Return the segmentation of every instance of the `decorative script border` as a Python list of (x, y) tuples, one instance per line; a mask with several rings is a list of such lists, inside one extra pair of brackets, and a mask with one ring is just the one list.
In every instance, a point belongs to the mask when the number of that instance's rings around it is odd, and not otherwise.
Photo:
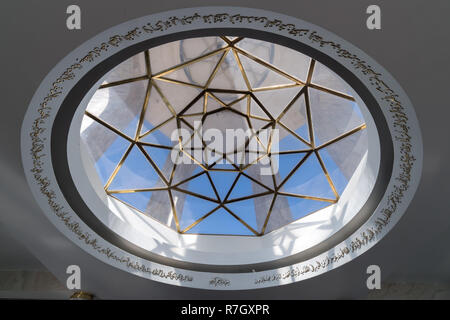
[[(394, 134), (393, 139), (399, 143), (399, 174), (394, 178), (395, 182), (380, 215), (372, 225), (352, 239), (349, 243), (325, 258), (299, 267), (291, 268), (289, 271), (255, 278), (254, 284), (258, 285), (269, 282), (276, 282), (290, 278), (294, 280), (308, 273), (316, 273), (322, 269), (329, 267), (346, 256), (361, 249), (376, 238), (390, 222), (391, 218), (410, 186), (411, 174), (416, 159), (413, 155), (407, 114), (398, 94), (382, 80), (382, 74), (377, 72), (363, 60), (350, 52), (334, 41), (328, 41), (314, 30), (298, 28), (293, 23), (284, 23), (276, 18), (272, 20), (263, 16), (251, 16), (223, 13), (203, 15), (196, 13), (192, 15), (180, 17), (173, 16), (167, 19), (133, 28), (124, 34), (117, 34), (93, 48), (61, 73), (52, 84), (46, 96), (37, 107), (38, 117), (34, 120), (30, 131), (32, 166), (31, 171), (33, 178), (40, 188), (41, 194), (45, 196), (49, 206), (58, 219), (82, 242), (100, 254), (121, 264), (131, 269), (164, 279), (168, 279), (180, 282), (193, 282), (193, 276), (150, 267), (128, 256), (116, 253), (113, 249), (102, 245), (89, 232), (83, 231), (78, 222), (65, 210), (64, 206), (58, 203), (51, 181), (44, 173), (44, 161), (49, 157), (45, 150), (45, 139), (44, 134), (47, 122), (53, 108), (51, 102), (62, 94), (64, 82), (77, 78), (76, 71), (82, 69), (84, 65), (91, 63), (111, 48), (121, 46), (128, 41), (132, 41), (146, 34), (160, 33), (178, 25), (188, 25), (198, 21), (207, 24), (214, 24), (227, 22), (233, 24), (259, 24), (268, 29), (300, 38), (323, 47), (327, 47), (333, 50), (338, 57), (348, 60), (355, 70), (366, 76), (370, 84), (384, 96), (380, 99), (385, 102), (393, 121)], [(230, 285), (230, 280), (214, 278), (208, 283), (212, 286)]]

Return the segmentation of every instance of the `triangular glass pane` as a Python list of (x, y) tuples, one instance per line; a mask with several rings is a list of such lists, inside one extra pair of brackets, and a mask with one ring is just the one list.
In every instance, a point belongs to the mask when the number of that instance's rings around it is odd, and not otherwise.
[(179, 153), (182, 157), (179, 164), (176, 166), (172, 182), (172, 185), (177, 184), (191, 177), (196, 174), (199, 170), (204, 170), (201, 167), (196, 164), (194, 164), (190, 158), (186, 156), (184, 152)]
[(172, 228), (176, 230), (176, 224), (168, 191), (153, 191), (150, 197), (150, 200), (148, 206), (148, 212), (151, 217)]
[(273, 130), (271, 125), (267, 126), (267, 121), (266, 124), (258, 129), (253, 128), (250, 132), (251, 133), (248, 137), (249, 142), (246, 148), (246, 150), (254, 152), (257, 151), (264, 153), (267, 153), (269, 145), (272, 140), (275, 144), (279, 138), (279, 133)]
[(251, 227), (256, 231), (260, 232), (263, 226), (273, 198), (273, 195), (264, 195), (266, 196), (257, 197), (245, 200), (239, 201), (234, 202), (226, 204), (226, 207), (243, 220)]
[(352, 95), (352, 90), (350, 86), (339, 76), (324, 65), (316, 61), (314, 68), (311, 82), (318, 85), (340, 92), (350, 95)]
[(238, 170), (238, 169), (231, 164), (224, 160), (222, 163), (218, 163), (214, 164), (211, 168), (212, 170), (216, 169), (221, 170), (231, 171), (234, 172)]
[(155, 188), (165, 187), (166, 186), (159, 176), (158, 174), (143, 154), (137, 147), (133, 147), (117, 174), (114, 178), (109, 188), (111, 190), (132, 189)]
[(288, 196), (284, 197), (285, 196), (280, 196), (280, 202), (283, 198), (287, 198), (288, 202), (292, 214), (293, 220), (296, 220), (331, 205), (331, 203), (329, 202), (313, 200), (301, 198)]
[(281, 154), (277, 155), (277, 154), (271, 156), (272, 161), (272, 165), (274, 172), (275, 177), (278, 184), (282, 182), (286, 177), (295, 167), (306, 155), (306, 153), (290, 153), (288, 154)]
[(145, 63), (144, 52), (135, 55), (121, 63), (109, 72), (107, 74), (103, 83), (101, 84), (105, 84), (109, 83), (123, 80), (137, 77), (144, 76), (147, 74)]
[(309, 57), (295, 50), (269, 42), (248, 38), (244, 38), (237, 43), (237, 46), (242, 49), (272, 65), (288, 73), (298, 79), (304, 81), (306, 80), (307, 74), (309, 67), (310, 61)]
[(268, 188), (273, 189), (274, 187), (273, 171), (272, 170), (270, 157), (266, 156), (257, 159), (260, 159), (257, 162), (251, 161), (252, 164), (245, 169), (243, 172), (253, 179), (259, 182), (260, 184), (256, 183), (257, 182), (252, 181), (252, 186), (255, 194), (263, 192), (267, 192), (269, 190), (259, 185), (262, 184)]
[(182, 68), (176, 70), (164, 75), (165, 78), (176, 80), (196, 85), (203, 86), (206, 84), (213, 71), (215, 67), (219, 61), (223, 53), (218, 54), (204, 58), (195, 62), (189, 64)]
[(141, 134), (146, 132), (155, 126), (172, 117), (173, 115), (159, 94), (153, 84), (150, 93), (148, 105), (146, 111), (144, 118), (144, 122), (141, 130)]
[(281, 85), (286, 85), (295, 84), (295, 82), (284, 76), (247, 57), (243, 55), (239, 54), (240, 59), (249, 81), (252, 89), (256, 89), (262, 87), (267, 87)]
[(306, 160), (293, 174), (282, 187), (282, 192), (286, 192), (296, 194), (331, 199), (335, 199), (335, 196), (331, 187), (323, 171), (317, 158), (313, 153)]
[[(162, 125), (158, 125), (158, 128), (149, 133), (148, 132), (154, 128), (151, 124), (144, 120), (143, 128), (142, 132), (146, 134), (146, 135), (139, 139), (142, 142), (171, 147), (178, 143), (177, 139), (172, 142), (172, 134), (177, 128), (176, 120), (173, 119), (166, 122)], [(178, 130), (173, 137), (178, 138)]]
[(111, 125), (120, 131), (133, 138), (135, 137), (137, 125), (143, 105), (145, 99), (146, 89), (148, 81), (144, 80), (101, 89), (97, 90), (91, 99), (86, 109), (90, 113)]
[(253, 183), (251, 180), (242, 175), (241, 175), (238, 180), (229, 196), (228, 200), (240, 198), (252, 195), (253, 193), (252, 185)]
[(160, 170), (166, 178), (167, 179), (169, 179), (174, 165), (174, 161), (172, 160), (171, 149), (154, 147), (148, 146), (143, 146), (144, 149)]
[(195, 193), (212, 199), (217, 200), (216, 194), (215, 194), (212, 186), (206, 174), (207, 173), (204, 173), (195, 178), (183, 183), (178, 186), (179, 189), (181, 189)]
[(155, 77), (155, 85), (157, 85), (161, 91), (163, 97), (165, 97), (172, 107), (174, 112), (178, 114), (180, 112), (194, 100), (194, 98), (198, 96), (201, 91), (201, 89), (195, 87), (178, 84), (156, 79)]
[(280, 151), (306, 150), (312, 148), (303, 142), (298, 138), (281, 126), (277, 124), (276, 128), (278, 131), (278, 146), (277, 143), (277, 135), (274, 134), (272, 140), (272, 148), (275, 153), (276, 147)]
[(180, 56), (184, 62), (206, 54), (218, 49), (226, 46), (226, 42), (219, 37), (210, 36), (212, 37), (201, 37), (184, 39), (180, 41), (180, 46), (181, 50)]
[(198, 224), (185, 233), (194, 234), (225, 234), (234, 235), (255, 235), (251, 231), (224, 209), (220, 208)]
[(176, 205), (177, 215), (179, 222), (181, 232), (188, 227), (193, 223), (205, 215), (218, 206), (218, 204), (210, 201), (206, 200), (177, 191), (172, 191), (173, 200)]
[[(140, 211), (144, 213), (148, 214), (148, 211), (150, 199), (152, 192), (132, 192), (130, 193), (116, 193), (112, 194), (112, 196), (122, 201)], [(167, 194), (167, 191), (160, 191), (158, 192), (162, 192)]]
[(337, 190), (338, 194), (342, 194), (349, 180), (350, 180), (368, 149), (367, 134), (366, 130), (361, 130), (320, 150), (319, 153), (330, 176)]
[(216, 88), (232, 90), (248, 90), (244, 79), (241, 72), (238, 64), (232, 52), (230, 50), (223, 60), (218, 69), (218, 70), (209, 86), (211, 88)]
[(237, 172), (223, 171), (216, 171), (210, 170), (209, 174), (212, 180), (221, 199), (221, 200), (225, 199), (225, 197), (228, 193), (232, 185), (235, 180), (238, 173)]
[(102, 183), (105, 184), (130, 145), (130, 143), (102, 125), (88, 117), (84, 115), (83, 123), (88, 122), (92, 122), (81, 132), (81, 137), (88, 151), (90, 157), (95, 165), (96, 170)]
[(262, 187), (248, 178), (241, 174), (237, 182), (233, 188), (227, 200), (231, 200), (245, 197), (264, 192), (268, 191)]
[(172, 212), (172, 208), (169, 196), (168, 191), (154, 191), (150, 192), (121, 193), (113, 194), (113, 196), (116, 198), (124, 202), (142, 212), (145, 214), (174, 229), (176, 228), (174, 217)]
[(316, 147), (343, 134), (365, 123), (358, 106), (355, 102), (321, 91), (313, 89), (309, 89), (310, 103), (311, 107), (312, 121), (315, 138), (314, 136)]
[(275, 120), (280, 114), (288, 105), (299, 92), (303, 87), (297, 86), (295, 87), (291, 87), (274, 90), (270, 90), (260, 91), (254, 93), (256, 97), (262, 104), (266, 109), (272, 116)]
[(306, 110), (305, 95), (301, 95), (294, 103), (286, 112), (281, 118), (280, 121), (288, 128), (296, 133), (306, 141), (310, 142), (309, 137), (309, 130)]
[(277, 195), (268, 223), (265, 232), (266, 233), (270, 232), (303, 217), (307, 215), (315, 212), (331, 205), (331, 203), (323, 201), (319, 201), (301, 198), (297, 197)]

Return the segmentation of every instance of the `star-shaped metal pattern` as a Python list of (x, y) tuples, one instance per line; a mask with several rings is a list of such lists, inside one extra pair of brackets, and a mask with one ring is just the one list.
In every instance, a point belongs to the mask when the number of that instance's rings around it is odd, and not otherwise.
[[(221, 36), (202, 52), (186, 53), (180, 41), (181, 63), (155, 72), (151, 49), (144, 52), (145, 74), (108, 82), (101, 85), (97, 91), (145, 82), (142, 101), (132, 130), (121, 128), (98, 114), (86, 110), (85, 115), (127, 143), (104, 185), (107, 194), (174, 228), (181, 233), (196, 233), (250, 235), (260, 236), (296, 219), (285, 217), (269, 228), (270, 222), (289, 204), (303, 216), (335, 203), (339, 200), (339, 192), (327, 168), (323, 153), (328, 147), (362, 131), (367, 125), (362, 121), (350, 129), (333, 136), (319, 135), (315, 126), (311, 95), (323, 94), (356, 105), (352, 96), (313, 81), (317, 61), (310, 59), (304, 79), (273, 64), (273, 44), (259, 41), (262, 45), (253, 51), (241, 44), (248, 38)], [(228, 128), (249, 130), (253, 133), (232, 150), (211, 150), (198, 127), (199, 122), (202, 128), (217, 128), (222, 131)], [(303, 178), (312, 172), (321, 184), (321, 194), (313, 194), (318, 188), (299, 187)], [(186, 129), (190, 134), (190, 139), (171, 141), (170, 134), (175, 130)], [(190, 159), (192, 164), (178, 164), (169, 160), (172, 150), (177, 150), (177, 157)], [(286, 142), (273, 151), (272, 140), (275, 129), (279, 131), (279, 139)], [(144, 182), (134, 186), (129, 173), (136, 169)], [(262, 176), (259, 172), (263, 162), (272, 170), (271, 174)], [(201, 148), (191, 146), (194, 139), (201, 142)], [(252, 153), (257, 153), (256, 161), (247, 160)], [(132, 197), (141, 197), (140, 207)], [(317, 206), (302, 205), (306, 202), (314, 202)], [(263, 139), (260, 135), (263, 131), (270, 134)], [(275, 168), (275, 160), (283, 168)], [(258, 41), (252, 40), (251, 44), (258, 45)], [(258, 150), (253, 150), (252, 146), (258, 145)], [(237, 157), (243, 157), (239, 163)]]

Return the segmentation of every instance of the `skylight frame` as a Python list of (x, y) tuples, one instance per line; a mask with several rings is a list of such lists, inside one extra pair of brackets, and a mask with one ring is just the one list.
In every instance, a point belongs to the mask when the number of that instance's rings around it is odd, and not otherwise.
[[(267, 234), (266, 229), (277, 195), (329, 202), (331, 206), (339, 201), (339, 195), (321, 156), (319, 151), (341, 140), (367, 128), (365, 123), (346, 132), (335, 138), (316, 146), (315, 142), (309, 95), (310, 88), (336, 96), (340, 98), (355, 102), (355, 98), (350, 95), (317, 84), (312, 81), (316, 60), (310, 59), (307, 76), (305, 81), (296, 77), (243, 49), (236, 45), (245, 37), (236, 37), (232, 40), (225, 36), (220, 36), (226, 45), (220, 48), (179, 64), (170, 68), (152, 74), (149, 50), (144, 51), (146, 75), (121, 80), (101, 85), (98, 90), (144, 80), (148, 81), (144, 102), (140, 114), (138, 126), (134, 137), (129, 137), (101, 119), (86, 111), (85, 115), (104, 126), (126, 140), (130, 143), (124, 155), (116, 166), (104, 187), (105, 192), (110, 196), (122, 202), (113, 194), (124, 193), (143, 192), (167, 190), (169, 195), (172, 210), (175, 220), (177, 232), (183, 234), (205, 219), (217, 210), (223, 208), (247, 228), (256, 236)], [(217, 202), (218, 206), (205, 214), (186, 228), (181, 230), (171, 190), (189, 194), (196, 197), (201, 196), (176, 187), (198, 176), (196, 175), (172, 185), (172, 179), (176, 166), (174, 166), (169, 179), (164, 176), (146, 151), (142, 146), (165, 147), (141, 141), (141, 139), (170, 120), (176, 119), (178, 130), (181, 122), (191, 128), (195, 135), (195, 130), (184, 118), (185, 111), (202, 97), (211, 97), (221, 102), (214, 94), (218, 92), (225, 93), (238, 93), (244, 95), (240, 99), (254, 100), (269, 116), (271, 112), (257, 99), (254, 93), (260, 91), (273, 90), (297, 86), (302, 89), (283, 110), (279, 116), (275, 118), (271, 116), (272, 121), (262, 128), (274, 127), (278, 124), (282, 126), (292, 134), (297, 135), (280, 121), (283, 116), (299, 97), (305, 99), (310, 142), (299, 137), (310, 149), (287, 151), (291, 153), (305, 153), (305, 155), (280, 184), (272, 190), (265, 185), (261, 185), (270, 191), (231, 201), (226, 198), (221, 202), (216, 190)], [(166, 188), (131, 189), (111, 190), (109, 187), (129, 154), (133, 147), (138, 148), (144, 155), (166, 185)], [(310, 156), (316, 157), (334, 194), (334, 199), (330, 199), (293, 194), (287, 192), (279, 191), (285, 183), (301, 166)], [(262, 229), (259, 233), (224, 205), (228, 203), (254, 198), (270, 194), (274, 195)], [(266, 87), (252, 88), (240, 59), (240, 54), (293, 81), (294, 84)], [(248, 90), (230, 90), (218, 88), (210, 88), (209, 86), (226, 55), (232, 53), (236, 60), (246, 84)], [(168, 78), (164, 76), (206, 58), (220, 54), (221, 56), (204, 86), (197, 85)], [(172, 82), (181, 85), (197, 87), (202, 90), (182, 111), (177, 114), (167, 98), (158, 86), (158, 81)], [(156, 89), (173, 117), (164, 121), (149, 131), (141, 133), (144, 118), (148, 105), (150, 93), (152, 86)], [(228, 194), (229, 195), (239, 177), (243, 175), (257, 183), (262, 184), (244, 173), (245, 168), (234, 166), (238, 174), (234, 183)], [(215, 189), (208, 171), (213, 170), (214, 163), (208, 167), (196, 163), (202, 167)], [(235, 102), (228, 104), (223, 103), (223, 108), (211, 112), (218, 112), (226, 110), (237, 111), (229, 107)], [(247, 114), (239, 114), (245, 118), (251, 127), (250, 119), (256, 117), (248, 110)], [(209, 113), (204, 110), (202, 122)], [(180, 149), (194, 160), (181, 146)], [(282, 150), (279, 154), (288, 153)], [(206, 199), (213, 202), (215, 199)]]

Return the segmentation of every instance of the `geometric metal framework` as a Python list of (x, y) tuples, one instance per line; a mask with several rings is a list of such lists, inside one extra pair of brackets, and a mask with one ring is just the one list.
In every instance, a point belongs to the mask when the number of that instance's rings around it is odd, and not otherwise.
[[(345, 140), (350, 145), (356, 145), (355, 137), (367, 128), (361, 115), (359, 122), (345, 120), (346, 127), (339, 131), (326, 129), (335, 119), (323, 112), (314, 112), (315, 105), (318, 96), (326, 96), (322, 102), (337, 99), (338, 103), (353, 107), (352, 116), (359, 110), (354, 98), (348, 93), (325, 86), (315, 76), (316, 66), (321, 65), (309, 57), (304, 77), (279, 67), (273, 61), (273, 44), (247, 38), (216, 36), (217, 46), (168, 68), (154, 72), (151, 58), (152, 50), (143, 52), (145, 74), (108, 82), (101, 85), (98, 91), (145, 82), (145, 93), (131, 130), (126, 131), (87, 108), (84, 115), (126, 141), (126, 147), (103, 184), (107, 194), (174, 228), (181, 233), (231, 234), (260, 236), (290, 222), (337, 202), (354, 170), (355, 165), (345, 179), (333, 177), (328, 164), (334, 165), (334, 172), (340, 171), (327, 150)], [(155, 181), (147, 187), (133, 187), (131, 178), (127, 188), (114, 184), (131, 155), (137, 152), (145, 157), (147, 167), (139, 166), (138, 171), (150, 170), (156, 173)], [(239, 128), (250, 130), (251, 135), (231, 150), (212, 150), (197, 124), (204, 128)], [(316, 189), (306, 182), (304, 188), (299, 188), (301, 178), (312, 174), (311, 181), (321, 174), (327, 185)], [(187, 158), (192, 161), (192, 165), (172, 163), (157, 156), (162, 151), (167, 155), (175, 150), (178, 158)], [(172, 131), (186, 129), (191, 137), (184, 141), (179, 134), (176, 142), (167, 139)], [(133, 194), (151, 194), (141, 208), (131, 199)], [(268, 177), (260, 175), (258, 170), (265, 165), (273, 171)], [(274, 131), (278, 133), (281, 142), (275, 151)], [(184, 95), (185, 104), (177, 103), (177, 95)], [(191, 146), (195, 138), (202, 143), (200, 148)], [(256, 161), (245, 160), (253, 153), (257, 153)], [(170, 206), (170, 212), (162, 214), (164, 205)], [(308, 201), (320, 204), (316, 206), (302, 205)], [(239, 224), (242, 229), (230, 224), (229, 219)], [(183, 55), (183, 43), (179, 42), (179, 52)], [(251, 149), (252, 141), (258, 145), (258, 150)], [(353, 162), (358, 163), (362, 156), (357, 154)], [(251, 51), (246, 43), (257, 45)], [(262, 132), (270, 132), (266, 138), (262, 137)], [(92, 140), (84, 139), (88, 148)], [(238, 163), (236, 157), (246, 158)], [(337, 110), (335, 118), (343, 113)], [(316, 125), (315, 120), (326, 124)], [(328, 192), (322, 192), (328, 186)], [(273, 164), (278, 161), (278, 168)]]

